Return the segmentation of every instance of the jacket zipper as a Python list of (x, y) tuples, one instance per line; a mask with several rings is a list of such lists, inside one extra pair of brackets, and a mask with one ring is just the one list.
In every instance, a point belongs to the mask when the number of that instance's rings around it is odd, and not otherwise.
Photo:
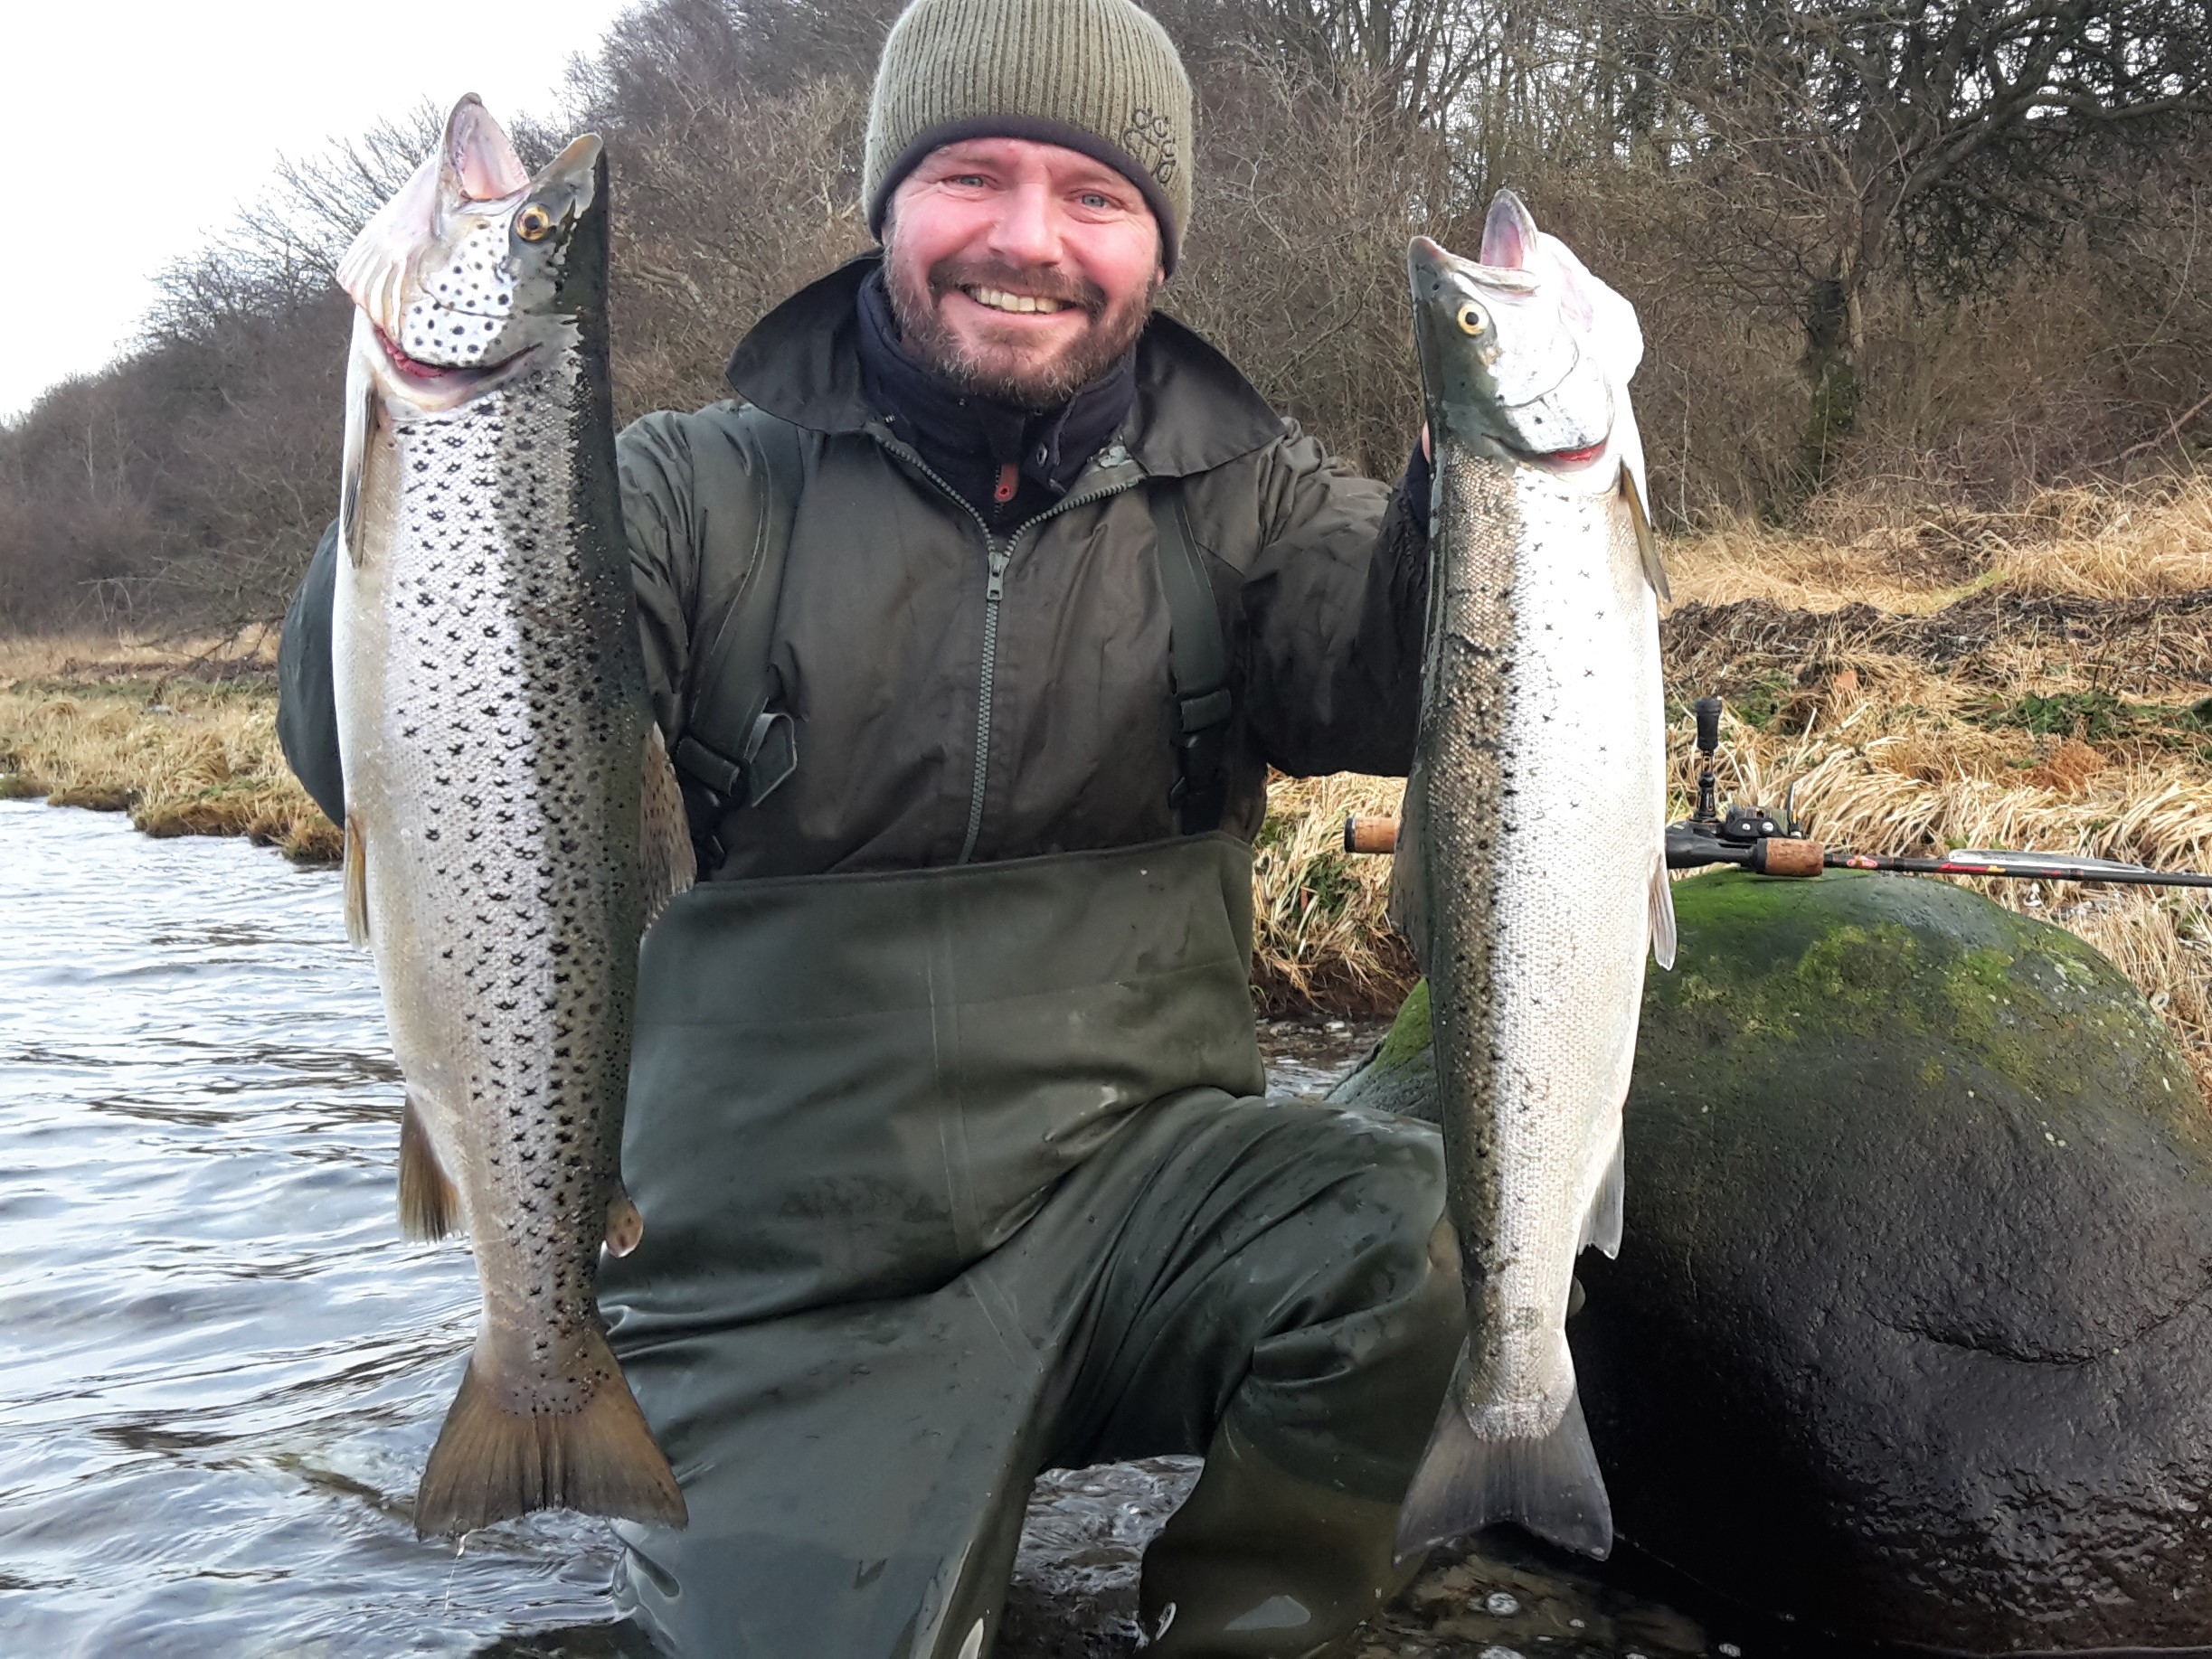
[(979, 666), (978, 722), (969, 812), (963, 844), (956, 862), (963, 865), (971, 859), (980, 836), (988, 765), (998, 624), (1006, 575), (1023, 535), (1062, 512), (1123, 492), (1141, 481), (1143, 475), (1065, 498), (1017, 526), (1003, 540), (993, 534), (982, 514), (908, 447), (894, 440), (885, 446), (907, 461), (973, 519), (982, 533), (988, 561), (985, 624)]

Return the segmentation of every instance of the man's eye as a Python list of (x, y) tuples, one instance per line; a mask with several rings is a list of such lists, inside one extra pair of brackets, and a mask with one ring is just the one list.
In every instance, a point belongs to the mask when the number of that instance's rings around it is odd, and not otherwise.
[(1082, 205), (1089, 208), (1101, 210), (1111, 208), (1113, 204), (1111, 198), (1097, 192), (1082, 193), (1079, 199)]
[(964, 186), (982, 187), (986, 182), (982, 175), (970, 174), (953, 176), (949, 182)]

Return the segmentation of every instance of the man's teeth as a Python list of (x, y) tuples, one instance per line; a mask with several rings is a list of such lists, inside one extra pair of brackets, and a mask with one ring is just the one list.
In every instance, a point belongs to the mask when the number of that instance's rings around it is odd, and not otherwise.
[(977, 303), (999, 310), (1015, 313), (1055, 313), (1070, 307), (1068, 302), (1048, 297), (1016, 294), (984, 287), (974, 287), (965, 290)]

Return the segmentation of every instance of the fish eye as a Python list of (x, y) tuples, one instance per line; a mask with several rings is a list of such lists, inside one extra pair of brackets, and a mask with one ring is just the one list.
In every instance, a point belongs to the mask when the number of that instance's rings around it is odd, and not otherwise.
[(553, 228), (553, 217), (541, 203), (532, 203), (524, 207), (518, 214), (515, 222), (516, 233), (525, 240), (535, 241), (543, 240)]
[(1456, 315), (1456, 320), (1464, 333), (1471, 336), (1480, 335), (1486, 329), (1489, 324), (1480, 308), (1472, 300), (1462, 303)]

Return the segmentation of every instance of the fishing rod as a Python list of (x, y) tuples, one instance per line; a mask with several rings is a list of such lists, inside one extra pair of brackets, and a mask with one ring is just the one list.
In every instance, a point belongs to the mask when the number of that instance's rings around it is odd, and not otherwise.
[[(1727, 863), (1769, 876), (1804, 878), (1831, 869), (2212, 889), (2212, 873), (2163, 870), (2101, 858), (1990, 849), (1959, 849), (1933, 858), (1855, 853), (1824, 847), (1793, 815), (1793, 785), (1779, 814), (1756, 805), (1718, 804), (1714, 762), (1718, 748), (1722, 699), (1709, 695), (1693, 702), (1700, 769), (1697, 804), (1691, 818), (1667, 825), (1666, 855), (1668, 869), (1680, 870)], [(1399, 823), (1394, 817), (1352, 814), (1346, 821), (1343, 847), (1349, 853), (1388, 853), (1394, 851)]]

